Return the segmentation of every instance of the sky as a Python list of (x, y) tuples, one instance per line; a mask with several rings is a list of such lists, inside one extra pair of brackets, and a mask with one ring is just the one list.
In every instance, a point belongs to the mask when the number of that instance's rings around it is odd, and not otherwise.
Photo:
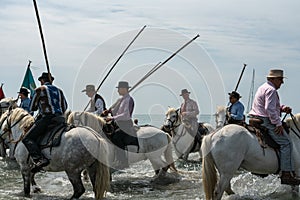
[[(131, 92), (136, 102), (135, 114), (164, 114), (169, 106), (178, 108), (183, 99), (179, 96), (181, 89), (187, 88), (191, 93), (190, 97), (197, 101), (202, 115), (215, 113), (217, 105), (227, 105), (228, 95), (236, 86), (244, 64), (248, 64), (238, 87), (242, 103), (247, 107), (252, 79), (252, 70), (255, 69), (254, 90), (265, 81), (270, 69), (277, 68), (283, 69), (287, 78), (279, 91), (281, 103), (291, 106), (294, 114), (300, 112), (298, 75), (300, 74), (300, 28), (299, 1), (295, 0), (276, 1), (266, 0), (227, 0), (223, 1), (211, 0), (153, 0), (149, 1), (141, 0), (102, 0), (73, 0), (47, 1), (37, 1), (44, 34), (51, 73), (55, 78), (54, 84), (63, 89), (71, 110), (82, 111), (88, 102), (88, 97), (80, 91), (88, 84), (99, 85), (107, 73), (130, 42), (144, 25), (147, 26), (116, 65), (99, 90), (105, 99), (107, 105), (111, 105), (118, 97), (116, 87), (118, 81), (125, 80), (132, 86), (140, 80), (156, 64), (165, 60), (186, 43), (199, 34), (198, 38), (180, 52)], [(0, 0), (0, 49), (1, 70), (0, 78), (6, 96), (16, 98), (26, 70), (28, 59), (32, 61), (31, 68), (37, 84), (37, 79), (46, 69), (39, 31), (32, 0)]]

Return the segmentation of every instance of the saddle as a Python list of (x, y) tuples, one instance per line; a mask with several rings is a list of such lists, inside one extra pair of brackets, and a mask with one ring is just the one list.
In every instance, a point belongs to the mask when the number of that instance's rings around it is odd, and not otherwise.
[[(249, 121), (249, 126), (247, 123), (245, 126), (246, 129), (250, 132), (256, 135), (256, 137), (257, 137), (261, 147), (264, 149), (268, 147), (273, 148), (276, 153), (276, 154), (278, 161), (278, 166), (280, 166), (280, 160), (279, 153), (280, 145), (274, 141), (268, 133), (268, 129), (266, 127), (262, 126), (263, 122), (263, 120), (258, 118), (250, 118)], [(268, 174), (263, 174), (251, 173), (258, 176), (259, 176), (263, 178), (268, 176)], [(277, 175), (281, 169), (279, 167), (276, 173)]]
[(59, 146), (61, 141), (61, 137), (63, 133), (68, 131), (76, 127), (73, 125), (65, 123), (65, 119), (62, 117), (54, 117), (51, 121), (51, 122), (48, 126), (47, 131), (42, 137), (38, 138), (37, 142), (41, 149), (42, 149), (50, 147), (50, 148)]
[(250, 118), (249, 121), (249, 125), (246, 125), (247, 130), (250, 132), (255, 134), (259, 141), (261, 146), (264, 148), (267, 148), (268, 146), (274, 149), (275, 150), (279, 150), (280, 146), (280, 145), (275, 142), (268, 133), (268, 129), (266, 127), (262, 126), (263, 122), (263, 120), (256, 118)]
[(198, 127), (197, 132), (194, 139), (193, 146), (190, 151), (190, 153), (195, 151), (197, 144), (200, 144), (201, 146), (203, 136), (207, 135), (209, 132), (209, 131), (204, 125), (204, 123), (198, 123)]

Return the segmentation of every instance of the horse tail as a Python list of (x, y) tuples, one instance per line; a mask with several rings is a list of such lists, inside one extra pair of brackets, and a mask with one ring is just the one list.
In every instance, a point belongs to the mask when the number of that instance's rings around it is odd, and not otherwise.
[[(101, 162), (97, 159), (96, 177), (95, 180), (95, 199), (102, 199), (105, 195), (107, 190), (108, 192), (110, 185), (110, 176), (108, 164), (108, 146), (106, 145), (100, 145), (104, 147), (105, 146), (106, 148), (101, 149)], [(100, 142), (105, 143), (104, 139)]]
[(203, 138), (202, 146), (201, 148), (203, 157), (202, 162), (202, 177), (204, 190), (206, 197), (207, 200), (212, 199), (214, 195), (214, 190), (216, 186), (217, 182), (217, 173), (214, 162), (211, 152), (206, 152), (207, 148), (210, 143), (211, 136), (209, 135)]
[(169, 167), (176, 172), (178, 172), (178, 171), (175, 166), (172, 152), (172, 139), (170, 135), (168, 134), (166, 134), (168, 141), (168, 145), (166, 151), (164, 152), (165, 158), (168, 164), (169, 163), (170, 163), (168, 167)]

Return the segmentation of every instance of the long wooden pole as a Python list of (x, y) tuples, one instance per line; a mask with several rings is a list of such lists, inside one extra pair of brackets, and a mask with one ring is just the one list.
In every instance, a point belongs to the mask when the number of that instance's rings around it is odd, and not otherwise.
[(238, 81), (234, 91), (237, 91), (239, 84), (243, 75), (245, 69), (247, 65), (248, 64), (244, 64), (243, 68)]
[[(129, 44), (124, 50), (112, 66), (106, 75), (101, 82), (97, 88), (95, 92), (97, 93), (100, 88), (103, 84), (104, 82), (107, 78), (111, 72), (115, 67), (119, 61), (123, 56), (129, 48), (142, 32), (146, 27), (146, 25), (142, 27), (142, 28)], [(84, 109), (84, 111), (85, 111), (91, 102), (91, 98), (90, 100)]]
[(37, 5), (36, 0), (33, 0), (33, 2), (35, 10), (37, 20), (40, 34), (41, 39), (42, 43), (43, 51), (46, 65), (48, 74), (49, 81), (52, 82), (51, 74), (50, 72), (50, 68), (47, 55), (46, 46), (43, 33), (42, 28), (41, 21), (39, 15), (39, 13)]
[(160, 68), (170, 60), (183, 49), (187, 46), (192, 42), (197, 39), (200, 35), (199, 34), (197, 35), (185, 44), (170, 56), (164, 61), (159, 63), (152, 68), (149, 72), (134, 85), (129, 91), (130, 92), (134, 89), (145, 80), (150, 76), (156, 71)]

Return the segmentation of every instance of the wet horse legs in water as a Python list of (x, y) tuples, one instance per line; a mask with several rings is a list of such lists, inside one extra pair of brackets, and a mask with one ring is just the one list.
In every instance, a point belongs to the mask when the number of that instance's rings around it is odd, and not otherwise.
[(78, 199), (85, 191), (85, 189), (82, 182), (81, 177), (81, 171), (76, 170), (72, 169), (74, 170), (67, 170), (66, 172), (69, 179), (73, 187), (74, 193), (71, 198), (71, 200), (74, 199)]

